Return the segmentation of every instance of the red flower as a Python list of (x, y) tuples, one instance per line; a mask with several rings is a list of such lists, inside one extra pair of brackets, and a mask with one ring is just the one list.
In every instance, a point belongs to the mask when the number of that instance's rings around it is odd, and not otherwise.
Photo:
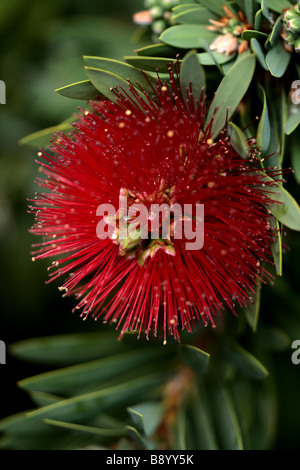
[[(214, 143), (210, 135), (210, 125), (203, 129), (206, 110), (203, 99), (195, 110), (192, 99), (186, 102), (173, 83), (173, 91), (158, 81), (155, 99), (143, 101), (131, 86), (131, 93), (116, 91), (118, 102), (102, 101), (90, 103), (94, 111), (85, 111), (74, 125), (75, 129), (71, 137), (60, 134), (53, 139), (52, 154), (39, 152), (41, 170), (47, 179), (37, 179), (38, 185), (48, 191), (38, 195), (30, 209), (35, 213), (36, 222), (31, 232), (45, 239), (35, 247), (34, 259), (54, 257), (52, 278), (69, 275), (61, 288), (67, 296), (74, 294), (85, 318), (91, 313), (95, 320), (99, 317), (121, 329), (121, 333), (136, 330), (145, 334), (163, 332), (164, 340), (169, 333), (179, 340), (179, 329), (186, 329), (191, 332), (195, 323), (214, 324), (214, 316), (227, 308), (234, 310), (235, 304), (243, 306), (250, 302), (258, 283), (265, 282), (270, 276), (261, 265), (262, 261), (271, 262), (270, 244), (276, 235), (271, 230), (269, 220), (270, 215), (265, 206), (269, 203), (270, 187), (261, 188), (262, 174), (258, 169), (254, 149), (250, 150), (253, 154), (249, 161), (242, 160), (232, 146), (224, 131)], [(155, 239), (130, 238), (121, 239), (118, 226), (111, 238), (99, 239), (96, 232), (99, 221), (109, 223), (109, 218), (96, 215), (100, 204), (111, 204), (118, 209), (120, 195), (127, 195), (129, 208), (135, 203), (142, 203), (148, 208), (152, 203), (161, 204), (204, 204), (204, 243), (202, 249), (190, 250), (186, 248), (186, 237), (175, 239), (173, 226), (168, 237), (161, 235)], [(126, 220), (124, 215), (118, 210), (116, 220), (120, 222)]]

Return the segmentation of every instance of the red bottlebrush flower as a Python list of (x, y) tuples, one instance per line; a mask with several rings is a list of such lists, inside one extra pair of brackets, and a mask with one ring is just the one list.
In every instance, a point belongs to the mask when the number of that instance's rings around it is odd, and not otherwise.
[[(168, 333), (179, 340), (179, 329), (187, 329), (190, 333), (196, 323), (214, 325), (214, 317), (226, 308), (234, 310), (235, 304), (243, 306), (250, 302), (258, 283), (267, 281), (270, 276), (260, 263), (264, 261), (271, 262), (270, 243), (276, 236), (270, 227), (267, 204), (271, 202), (272, 189), (263, 180), (263, 174), (257, 168), (255, 149), (249, 161), (242, 160), (232, 146), (224, 131), (214, 143), (210, 136), (211, 123), (204, 129), (206, 111), (203, 99), (195, 108), (191, 93), (188, 101), (177, 88), (171, 74), (172, 89), (158, 81), (154, 100), (140, 96), (132, 86), (130, 92), (115, 91), (119, 102), (103, 101), (90, 103), (94, 110), (84, 112), (74, 124), (74, 131), (70, 137), (60, 134), (53, 139), (52, 153), (39, 152), (41, 171), (47, 179), (37, 179), (37, 184), (48, 191), (37, 195), (30, 210), (35, 213), (36, 221), (31, 232), (45, 239), (35, 247), (34, 259), (54, 257), (50, 279), (68, 275), (67, 279), (60, 289), (67, 295), (75, 295), (84, 318), (91, 314), (95, 319), (99, 317), (121, 329), (121, 337), (125, 331), (133, 331), (156, 334), (163, 332), (164, 342)], [(156, 238), (121, 238), (118, 228), (112, 237), (100, 239), (97, 235), (98, 222), (108, 223), (108, 217), (96, 215), (100, 204), (111, 204), (117, 211), (116, 220), (125, 222), (125, 215), (118, 211), (120, 195), (127, 195), (129, 208), (134, 202), (148, 207), (152, 204), (204, 205), (204, 243), (202, 249), (190, 250), (186, 248), (186, 238), (177, 239), (172, 231), (164, 238), (163, 234)]]

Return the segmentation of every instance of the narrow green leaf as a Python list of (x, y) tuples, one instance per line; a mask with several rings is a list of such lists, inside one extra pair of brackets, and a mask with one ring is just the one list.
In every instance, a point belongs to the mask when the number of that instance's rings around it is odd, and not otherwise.
[(262, 12), (263, 16), (272, 24), (273, 22), (273, 18), (269, 10), (268, 6), (268, 2), (266, 0), (262, 0), (261, 2)]
[(264, 19), (264, 16), (261, 9), (256, 12), (255, 17), (254, 26), (255, 30), (260, 30), (261, 27)]
[(284, 158), (286, 142), (286, 136), (285, 131), (287, 120), (288, 107), (287, 102), (287, 97), (284, 88), (282, 88), (281, 93), (279, 104), (277, 107), (279, 115), (279, 124), (280, 144), (280, 154), (279, 156), (280, 160), (280, 164), (281, 166)]
[(299, 133), (294, 133), (292, 134), (291, 139), (291, 161), (293, 170), (295, 174), (296, 181), (300, 184), (300, 142)]
[(253, 300), (253, 303), (249, 303), (245, 309), (245, 315), (248, 322), (254, 333), (257, 329), (258, 322), (259, 316), (260, 307), (261, 293), (261, 289), (259, 284), (256, 289), (256, 293)]
[(195, 439), (197, 446), (197, 450), (218, 450), (218, 445), (212, 416), (212, 412), (204, 384), (199, 384), (196, 390), (192, 390), (190, 401), (190, 413), (194, 431)]
[(64, 399), (63, 398), (56, 395), (38, 391), (31, 391), (33, 392), (29, 392), (30, 397), (34, 402), (34, 403), (40, 407), (49, 405), (55, 403), (56, 403), (62, 399)]
[(178, 52), (176, 49), (166, 44), (160, 43), (159, 44), (155, 44), (143, 47), (134, 51), (140, 56), (147, 57), (147, 56), (154, 57), (169, 57), (175, 59), (176, 56)]
[(124, 80), (118, 76), (110, 72), (96, 68), (93, 68), (85, 66), (86, 73), (89, 79), (96, 88), (105, 96), (112, 101), (116, 102), (116, 96), (112, 89), (121, 87), (126, 90), (128, 90), (128, 81)]
[(224, 350), (229, 360), (231, 360), (238, 369), (247, 376), (248, 376), (254, 379), (261, 380), (268, 376), (269, 374), (265, 367), (250, 353), (241, 346), (232, 340), (227, 339), (224, 345)]
[(162, 73), (168, 73), (168, 66), (174, 63), (174, 59), (166, 58), (151, 57), (149, 56), (145, 57), (135, 56), (127, 56), (123, 58), (129, 64), (133, 66), (144, 70), (157, 72)]
[(264, 450), (272, 447), (276, 433), (278, 418), (278, 407), (276, 393), (269, 380), (268, 382), (262, 382), (260, 387), (255, 390), (255, 407), (253, 419), (253, 424), (251, 430), (251, 449), (256, 450)]
[(283, 25), (282, 19), (282, 15), (280, 15), (277, 19), (273, 28), (272, 29), (271, 33), (269, 35), (265, 45), (266, 48), (269, 48), (274, 46), (282, 31)]
[(50, 127), (33, 133), (21, 139), (19, 142), (20, 145), (27, 145), (32, 148), (37, 149), (43, 147), (47, 148), (51, 144), (50, 140), (53, 135), (58, 132), (67, 132), (73, 129), (72, 123), (75, 119), (73, 116), (72, 117), (55, 126)]
[(257, 144), (260, 149), (264, 152), (268, 149), (270, 141), (271, 135), (271, 131), (270, 124), (268, 107), (266, 95), (265, 90), (260, 85), (260, 92), (262, 93), (263, 99), (263, 108), (261, 116), (259, 122), (257, 133)]
[(286, 70), (291, 59), (291, 54), (285, 50), (283, 45), (283, 41), (279, 41), (276, 45), (269, 50), (266, 56), (266, 63), (271, 74), (278, 78), (282, 77), (286, 71)]
[(291, 113), (287, 120), (285, 128), (285, 132), (288, 136), (289, 135), (294, 132), (299, 125), (300, 123), (300, 105), (297, 109), (297, 107), (293, 107), (292, 109), (293, 113)]
[(142, 436), (138, 429), (135, 428), (127, 425), (126, 427), (128, 435), (136, 441), (139, 446), (146, 450), (150, 450), (152, 449), (152, 445)]
[(155, 84), (155, 80), (149, 75), (147, 75), (147, 80), (142, 71), (130, 65), (123, 62), (111, 59), (99, 57), (91, 56), (84, 56), (84, 61), (87, 67), (94, 69), (99, 69), (104, 71), (109, 72), (119, 77), (126, 82), (130, 81), (134, 87), (137, 83), (145, 90), (151, 93), (152, 91), (149, 81)]
[(207, 353), (194, 346), (188, 345), (182, 345), (181, 350), (181, 355), (182, 359), (187, 365), (191, 367), (199, 374), (204, 374), (207, 372), (209, 364), (210, 355)]
[(17, 385), (26, 390), (35, 390), (63, 394), (73, 394), (78, 388), (91, 387), (99, 384), (99, 387), (106, 382), (131, 371), (133, 371), (139, 366), (144, 366), (148, 363), (155, 357), (162, 358), (159, 349), (146, 348), (139, 351), (138, 355), (135, 350), (94, 361), (52, 371), (44, 373), (21, 380)]
[(215, 138), (225, 126), (226, 122), (226, 117), (231, 118), (246, 92), (251, 82), (255, 67), (255, 56), (250, 54), (236, 62), (222, 80), (217, 90), (216, 95), (208, 112), (206, 123), (210, 123), (214, 113), (215, 109), (217, 109), (214, 118), (212, 128), (212, 138)]
[(164, 412), (164, 408), (161, 402), (146, 402), (139, 404), (135, 405), (127, 409), (128, 412), (132, 420), (134, 425), (139, 431), (147, 436), (150, 436), (154, 433), (161, 422)]
[(250, 41), (251, 48), (258, 60), (262, 67), (266, 70), (268, 70), (265, 59), (265, 53), (263, 48), (257, 39), (253, 38)]
[(199, 4), (194, 2), (190, 0), (182, 1), (179, 0), (179, 4), (174, 6), (172, 9), (172, 11), (176, 13), (180, 11), (186, 11), (184, 10), (189, 9), (193, 8), (197, 9), (199, 8)]
[(224, 54), (219, 54), (218, 52), (214, 51), (209, 51), (211, 52), (207, 52), (199, 53), (197, 55), (199, 60), (201, 64), (206, 66), (209, 65), (216, 65), (216, 62), (221, 65), (225, 63), (227, 63), (235, 59), (236, 55), (235, 54), (228, 56)]
[(292, 6), (291, 3), (287, 0), (266, 0), (266, 2), (265, 2), (268, 7), (269, 8), (274, 11), (278, 13), (281, 13), (284, 9), (293, 7)]
[(246, 159), (248, 158), (249, 145), (245, 134), (237, 125), (232, 122), (228, 122), (228, 135), (230, 136), (230, 140), (232, 145), (241, 158)]
[(83, 433), (91, 434), (96, 436), (105, 437), (118, 437), (123, 436), (127, 434), (126, 428), (115, 429), (107, 428), (108, 429), (91, 426), (86, 425), (73, 423), (50, 419), (45, 418), (43, 423), (53, 426), (65, 429), (66, 430)]
[(277, 275), (281, 276), (282, 274), (282, 238), (281, 236), (280, 225), (277, 219), (273, 218), (270, 219), (270, 224), (277, 234), (277, 236), (274, 241), (271, 242), (271, 249)]
[(70, 98), (74, 99), (87, 100), (92, 100), (99, 96), (99, 92), (92, 84), (89, 80), (85, 80), (68, 85), (54, 90), (61, 95)]
[(176, 23), (183, 24), (202, 24), (209, 25), (209, 20), (212, 19), (217, 20), (218, 16), (206, 9), (202, 7), (198, 6), (198, 8), (193, 8), (184, 10), (171, 16)]
[(224, 16), (224, 11), (222, 7), (223, 4), (227, 4), (226, 0), (221, 2), (218, 0), (198, 0), (196, 1), (214, 13), (220, 16)]
[(117, 335), (113, 332), (92, 332), (88, 333), (84, 333), (64, 335), (59, 335), (48, 337), (42, 337), (25, 340), (15, 343), (9, 346), (9, 350), (12, 355), (23, 360), (45, 364), (58, 365), (67, 365), (76, 364), (99, 358), (108, 356), (112, 354), (117, 354), (128, 350), (129, 346), (123, 341), (117, 341)]
[(253, 30), (244, 30), (242, 34), (242, 38), (243, 40), (250, 41), (250, 39), (254, 38), (258, 40), (266, 40), (268, 37), (269, 36), (265, 33), (259, 31)]
[(57, 403), (28, 412), (27, 415), (30, 419), (37, 417), (39, 421), (46, 418), (50, 419), (73, 422), (81, 422), (95, 416), (95, 414), (105, 411), (107, 413), (109, 409), (114, 409), (118, 406), (126, 404), (130, 406), (132, 403), (136, 402), (138, 398), (144, 397), (151, 390), (163, 384), (166, 379), (166, 374), (160, 372), (147, 375), (141, 377), (107, 388), (65, 399)]
[(172, 26), (166, 30), (162, 33), (159, 39), (164, 42), (172, 46), (181, 48), (186, 49), (201, 48), (203, 39), (210, 44), (216, 37), (216, 33), (208, 30), (205, 25), (189, 24), (185, 24), (179, 25)]
[(283, 187), (274, 180), (268, 176), (264, 174), (264, 178), (266, 182), (273, 182), (272, 188), (271, 186), (269, 190), (274, 194), (267, 195), (273, 200), (275, 200), (278, 202), (267, 204), (268, 210), (284, 225), (294, 230), (300, 231), (300, 208), (298, 204), (291, 194), (286, 191)]
[(197, 57), (197, 54), (193, 51), (188, 52), (183, 59), (180, 72), (180, 80), (182, 92), (186, 94), (187, 98), (189, 97), (189, 91), (191, 86), (195, 106), (199, 105), (201, 94), (205, 91), (206, 83), (205, 72)]
[(227, 389), (220, 384), (216, 384), (210, 391), (212, 404), (212, 409), (214, 413), (216, 425), (221, 445), (221, 450), (243, 450), (243, 443), (241, 431), (232, 399)]
[[(252, 0), (244, 0), (244, 6), (247, 19), (250, 26), (253, 26), (254, 24), (254, 1)], [(256, 2), (255, 3), (256, 5)]]

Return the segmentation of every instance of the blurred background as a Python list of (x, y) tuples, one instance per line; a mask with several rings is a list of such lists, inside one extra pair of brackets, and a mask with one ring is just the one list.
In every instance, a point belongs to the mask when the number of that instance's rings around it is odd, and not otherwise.
[[(86, 79), (81, 55), (98, 55), (122, 60), (124, 55), (132, 55), (134, 49), (140, 46), (137, 28), (132, 21), (133, 13), (143, 9), (143, 0), (113, 0), (109, 2), (100, 0), (0, 0), (0, 38), (1, 44), (0, 79), (6, 83), (6, 104), (0, 105), (0, 312), (0, 339), (8, 345), (20, 340), (33, 337), (92, 330), (100, 327), (91, 321), (83, 323), (81, 319), (70, 312), (74, 305), (72, 300), (62, 299), (55, 283), (46, 286), (48, 262), (31, 263), (31, 244), (37, 241), (27, 232), (33, 222), (32, 215), (27, 213), (27, 198), (32, 198), (36, 189), (34, 182), (38, 170), (35, 162), (36, 150), (19, 145), (19, 140), (28, 134), (59, 123), (76, 111), (76, 107), (84, 104), (61, 96), (53, 90), (70, 83)], [(299, 281), (300, 241), (297, 233), (288, 232), (284, 240), (288, 247), (284, 257), (283, 279), (277, 278), (274, 284), (263, 289), (261, 317), (277, 324), (287, 332), (291, 340), (300, 339), (300, 296)], [(299, 421), (300, 417), (300, 365), (294, 365), (291, 360), (292, 348), (274, 353), (274, 378), (278, 392), (278, 435), (275, 445), (276, 449), (295, 449), (300, 447)], [(16, 381), (46, 369), (22, 363), (8, 355), (6, 365), (0, 366), (0, 418), (30, 407), (31, 403), (27, 395), (16, 387)], [(300, 194), (299, 188), (290, 174), (287, 178), (287, 187), (299, 202)]]

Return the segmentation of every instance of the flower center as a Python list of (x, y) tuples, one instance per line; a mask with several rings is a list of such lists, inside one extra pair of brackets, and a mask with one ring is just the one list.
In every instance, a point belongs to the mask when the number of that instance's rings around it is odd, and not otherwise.
[(119, 196), (119, 208), (115, 216), (116, 220), (116, 227), (113, 238), (113, 242), (119, 245), (119, 254), (130, 258), (136, 257), (139, 264), (142, 266), (148, 257), (153, 257), (160, 249), (170, 255), (175, 256), (175, 250), (173, 242), (173, 236), (174, 215), (170, 210), (173, 203), (173, 196), (175, 187), (167, 187), (163, 179), (158, 189), (151, 193), (140, 193), (125, 188), (121, 188)]

